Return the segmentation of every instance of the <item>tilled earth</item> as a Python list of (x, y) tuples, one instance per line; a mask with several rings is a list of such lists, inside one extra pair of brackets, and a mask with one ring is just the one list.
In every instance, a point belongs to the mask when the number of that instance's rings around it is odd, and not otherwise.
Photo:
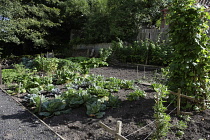
[[(147, 83), (143, 82), (144, 80), (148, 81), (152, 81), (154, 77), (155, 72), (154, 71), (159, 69), (156, 67), (128, 67), (110, 66), (108, 67), (104, 67), (92, 69), (91, 72), (93, 74), (98, 74), (103, 75), (106, 77), (114, 77), (122, 79), (133, 80), (138, 80), (137, 86), (142, 90), (144, 90), (147, 94), (147, 96), (137, 101), (130, 101), (126, 100), (126, 95), (131, 91), (127, 90), (122, 90), (118, 93), (114, 93), (122, 100), (120, 107), (107, 109), (104, 117), (100, 119), (92, 118), (87, 116), (85, 107), (82, 107), (72, 110), (70, 114), (65, 114), (44, 119), (45, 122), (55, 131), (63, 137), (68, 140), (111, 140), (115, 137), (99, 126), (100, 121), (115, 130), (117, 121), (122, 121), (122, 135), (126, 137), (129, 140), (142, 140), (151, 138), (150, 134), (153, 134), (155, 127), (153, 115), (154, 114), (153, 107), (155, 102), (154, 99), (155, 92)], [(210, 110), (206, 110), (200, 113), (192, 112), (195, 114), (190, 117), (190, 121), (187, 122), (188, 127), (184, 131), (184, 135), (179, 137), (175, 134), (177, 130), (176, 128), (172, 129), (168, 135), (168, 136), (163, 139), (178, 140), (197, 140), (201, 139), (210, 140)], [(172, 119), (171, 124), (176, 124), (179, 119), (175, 113), (171, 112), (175, 107), (171, 104), (167, 113), (171, 113), (171, 117)]]
[[(100, 127), (99, 122), (100, 121), (115, 130), (117, 121), (122, 121), (122, 135), (126, 137), (129, 140), (142, 140), (152, 138), (148, 137), (155, 129), (153, 114), (154, 98), (155, 92), (149, 85), (145, 84), (138, 84), (139, 88), (147, 92), (147, 96), (137, 101), (127, 101), (126, 96), (129, 92), (129, 90), (121, 90), (117, 95), (121, 98), (122, 102), (119, 108), (115, 108), (106, 110), (105, 116), (101, 119), (91, 118), (86, 115), (86, 109), (82, 107), (78, 109), (73, 110), (70, 114), (61, 115), (43, 120), (48, 124), (57, 132), (64, 137), (69, 140), (110, 140), (114, 137), (102, 128)], [(187, 122), (188, 127), (185, 130), (183, 136), (179, 137), (175, 134), (177, 132), (176, 128), (171, 130), (169, 134), (165, 139), (175, 140), (179, 139), (186, 140), (194, 140), (203, 139), (210, 140), (210, 110), (208, 110), (198, 113), (194, 113), (194, 115), (190, 117), (190, 121)], [(121, 79), (136, 80), (145, 78), (150, 81), (154, 78), (154, 70), (159, 69), (155, 67), (139, 67), (137, 72), (137, 67), (130, 68), (124, 67), (108, 66), (110, 67), (104, 67), (92, 69), (91, 72), (93, 74), (98, 74), (103, 75), (107, 77), (116, 77)], [(175, 113), (171, 113), (171, 117), (172, 119), (171, 123), (175, 124), (179, 118), (177, 118)], [(176, 107), (171, 105), (168, 113)]]

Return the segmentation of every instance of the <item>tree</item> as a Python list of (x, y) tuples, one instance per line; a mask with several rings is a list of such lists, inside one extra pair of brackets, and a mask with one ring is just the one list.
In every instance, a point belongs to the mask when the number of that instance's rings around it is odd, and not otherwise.
[(110, 14), (108, 10), (108, 6), (107, 4), (108, 0), (89, 0), (88, 4), (89, 6), (89, 12), (87, 15), (87, 21), (84, 25), (84, 29), (83, 27), (84, 32), (83, 37), (85, 41), (85, 43), (98, 43), (107, 42), (111, 42), (110, 35), (110, 28), (109, 30), (110, 21), (109, 23)]
[(4, 17), (8, 18), (8, 20), (1, 20), (0, 23), (2, 29), (1, 30), (1, 35), (0, 40), (7, 43), (14, 43), (18, 45), (20, 45), (19, 46), (20, 51), (22, 47), (25, 52), (25, 53), (31, 50), (32, 52), (34, 48), (44, 48), (48, 47), (51, 43), (50, 40), (47, 40), (49, 34), (48, 30), (49, 31), (53, 28), (60, 25), (59, 17), (60, 9), (53, 7), (57, 5), (58, 1), (59, 0), (41, 0), (37, 1), (29, 0), (10, 0), (12, 1), (5, 0), (1, 0), (0, 3), (1, 3), (1, 7), (0, 14)]

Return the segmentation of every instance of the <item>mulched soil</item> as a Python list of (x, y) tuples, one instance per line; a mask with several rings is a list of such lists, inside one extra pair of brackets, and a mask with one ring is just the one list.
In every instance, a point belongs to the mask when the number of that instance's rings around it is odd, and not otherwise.
[[(47, 123), (52, 129), (63, 137), (68, 140), (111, 140), (115, 136), (113, 136), (102, 128), (100, 127), (99, 122), (100, 121), (112, 128), (115, 129), (117, 121), (122, 121), (123, 124), (122, 129), (122, 135), (126, 137), (129, 140), (142, 140), (152, 138), (147, 136), (152, 133), (155, 129), (153, 114), (154, 113), (153, 108), (155, 102), (154, 99), (155, 91), (147, 84), (143, 83), (143, 80), (152, 81), (155, 72), (153, 71), (160, 68), (155, 67), (145, 67), (139, 66), (137, 74), (137, 67), (120, 66), (110, 66), (108, 67), (104, 67), (92, 69), (91, 72), (93, 74), (98, 74), (103, 75), (107, 77), (116, 77), (121, 79), (136, 80), (142, 81), (142, 82), (138, 83), (139, 88), (147, 92), (146, 98), (142, 98), (137, 101), (126, 101), (126, 95), (131, 91), (127, 90), (122, 90), (118, 93), (116, 93), (122, 101), (120, 107), (107, 109), (104, 117), (100, 119), (93, 118), (86, 115), (86, 111), (85, 107), (82, 107), (72, 110), (71, 113), (44, 119), (45, 123)], [(193, 111), (194, 115), (190, 116), (191, 120), (187, 122), (188, 127), (185, 130), (183, 136), (179, 137), (175, 135), (176, 131), (176, 128), (171, 130), (167, 137), (163, 139), (178, 140), (176, 139), (185, 140), (194, 140), (203, 139), (210, 140), (210, 110), (206, 110), (198, 113)], [(171, 113), (171, 117), (172, 119), (171, 123), (174, 124), (181, 119), (177, 117), (175, 113)], [(175, 108), (172, 104), (171, 106), (170, 104), (168, 113)], [(147, 126), (147, 124), (151, 124)]]

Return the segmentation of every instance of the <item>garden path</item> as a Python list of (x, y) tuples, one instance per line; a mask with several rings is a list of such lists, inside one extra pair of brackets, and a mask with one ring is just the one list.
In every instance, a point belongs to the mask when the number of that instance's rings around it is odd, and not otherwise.
[(61, 138), (52, 131), (44, 124), (21, 105), (18, 103), (11, 97), (5, 93), (1, 90), (0, 91), (0, 139), (3, 140), (59, 140), (63, 139)]

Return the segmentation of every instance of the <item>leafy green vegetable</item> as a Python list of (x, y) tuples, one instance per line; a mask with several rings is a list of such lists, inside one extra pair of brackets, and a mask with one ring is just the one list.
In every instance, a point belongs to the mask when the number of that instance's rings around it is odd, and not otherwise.
[(100, 101), (96, 101), (92, 103), (88, 103), (86, 104), (87, 112), (86, 112), (88, 116), (92, 117), (96, 116), (98, 118), (102, 118), (105, 114), (105, 112), (101, 112), (101, 111), (106, 109), (106, 105), (100, 102)]
[(120, 84), (120, 87), (126, 89), (134, 89), (134, 81), (130, 80), (122, 80)]
[(55, 115), (59, 115), (63, 112), (61, 111), (64, 110), (66, 106), (66, 104), (63, 100), (59, 99), (53, 99), (46, 101), (42, 103), (42, 112), (39, 113), (39, 115), (46, 116)]
[(42, 95), (32, 94), (27, 94), (29, 95), (25, 96), (25, 98), (27, 101), (28, 99), (31, 105), (35, 105), (35, 107), (36, 107), (34, 111), (35, 113), (41, 111), (40, 108), (41, 110), (41, 104), (46, 101), (48, 100)]
[(110, 92), (106, 89), (102, 88), (98, 86), (93, 86), (95, 87), (91, 87), (87, 89), (88, 91), (88, 93), (92, 94), (90, 95), (95, 95), (99, 97), (109, 96), (110, 94)]
[(135, 100), (139, 100), (141, 96), (142, 97), (145, 97), (146, 95), (146, 94), (144, 91), (140, 90), (135, 90), (135, 91), (130, 93), (127, 95), (126, 95), (128, 100), (131, 101)]
[(118, 107), (120, 105), (120, 101), (119, 96), (115, 96), (111, 95), (108, 97), (107, 106), (108, 107), (110, 107), (114, 108)]

